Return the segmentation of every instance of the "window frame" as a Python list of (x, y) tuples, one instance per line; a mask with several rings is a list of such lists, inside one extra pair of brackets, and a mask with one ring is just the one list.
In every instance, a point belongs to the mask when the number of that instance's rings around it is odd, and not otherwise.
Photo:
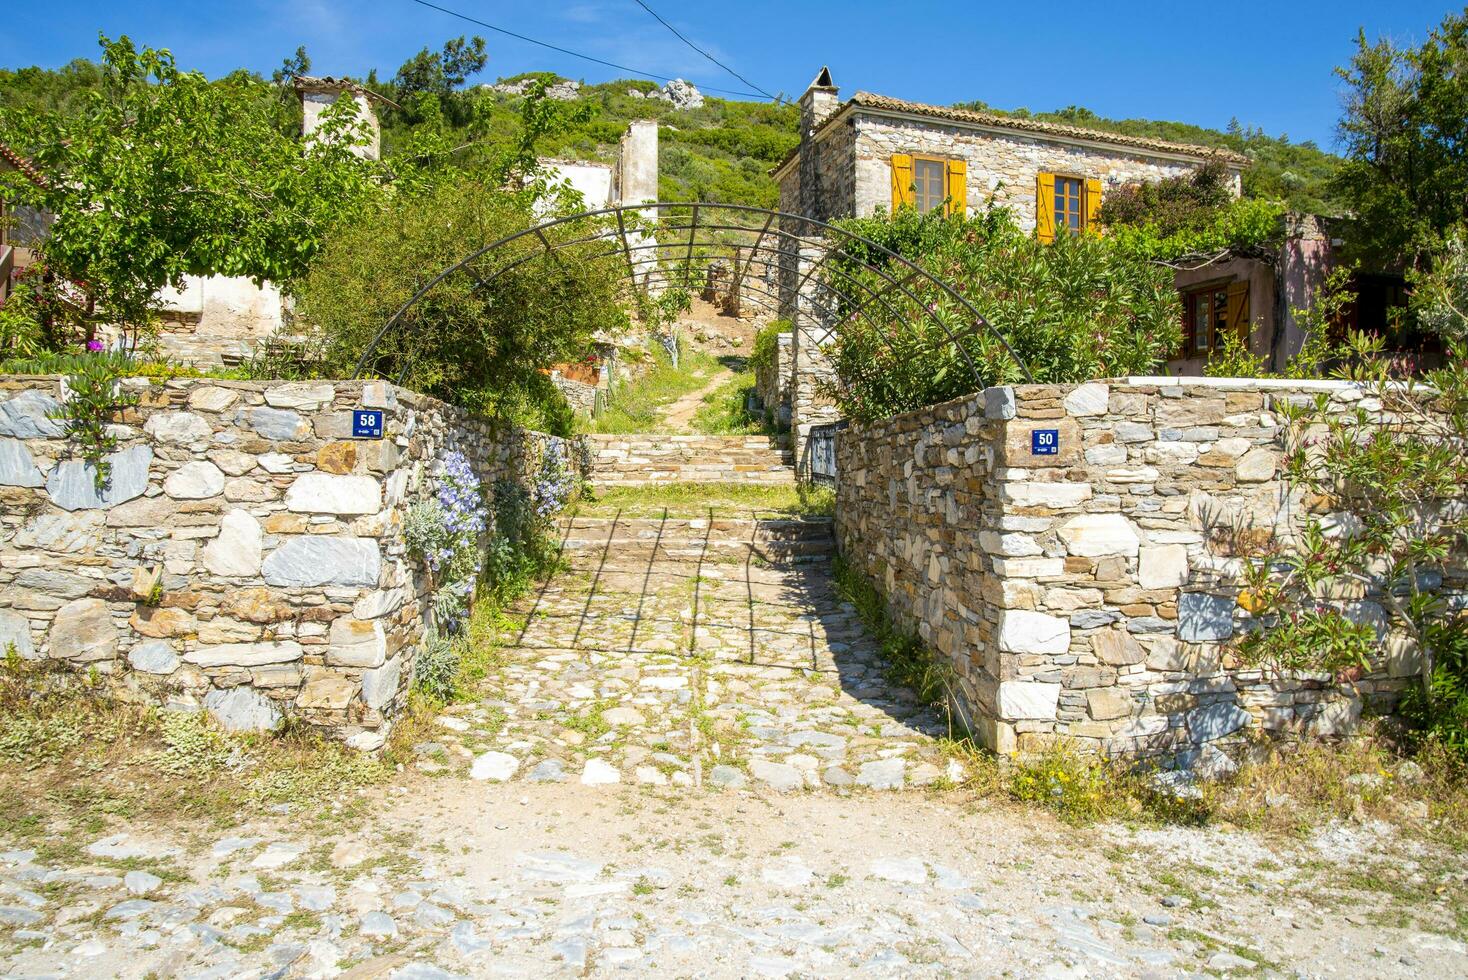
[[(1231, 278), (1216, 279), (1182, 288), (1179, 292), (1183, 313), (1182, 335), (1183, 347), (1179, 358), (1186, 359), (1211, 357), (1222, 345), (1223, 338), (1229, 329), (1229, 290), (1236, 284), (1250, 282), (1247, 278)], [(1198, 296), (1210, 296), (1210, 319), (1207, 343), (1200, 348), (1197, 343), (1196, 303)], [(1252, 331), (1252, 310), (1250, 306), (1250, 291), (1247, 287), (1243, 292), (1244, 307), (1242, 313), (1245, 322)]]
[[(1050, 176), (1052, 180), (1052, 197), (1049, 205), (1054, 229), (1057, 236), (1063, 231), (1068, 234), (1079, 235), (1087, 229), (1088, 201), (1089, 191), (1087, 186), (1088, 178), (1079, 174), (1052, 172)], [(1077, 210), (1077, 225), (1073, 230), (1068, 223), (1068, 212), (1064, 215), (1055, 208), (1055, 195), (1063, 182), (1073, 182), (1078, 187), (1078, 193), (1075, 199)]]
[[(926, 214), (944, 208), (950, 196), (949, 163), (958, 157), (943, 157), (929, 154), (911, 153), (909, 156), (912, 164), (913, 186), (913, 207), (920, 214)], [(941, 176), (943, 197), (934, 205), (926, 211), (921, 208), (917, 191), (918, 162), (938, 164)]]

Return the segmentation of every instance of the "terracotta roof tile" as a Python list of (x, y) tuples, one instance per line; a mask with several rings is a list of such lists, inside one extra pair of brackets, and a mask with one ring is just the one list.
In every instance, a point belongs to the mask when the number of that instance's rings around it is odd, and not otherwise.
[(847, 103), (864, 107), (925, 116), (1000, 128), (1107, 143), (1160, 152), (1219, 159), (1243, 165), (1250, 162), (1248, 157), (1220, 148), (1133, 136), (1075, 126), (972, 110), (915, 103), (867, 92), (859, 92)]
[[(1050, 136), (1078, 139), (1149, 151), (1221, 160), (1239, 166), (1247, 166), (1251, 161), (1247, 156), (1220, 148), (1133, 136), (1069, 125), (979, 111), (911, 102), (860, 90), (817, 127), (818, 133), (853, 106), (928, 117), (938, 119)], [(799, 155), (798, 146), (770, 172), (778, 172)]]
[(0, 141), (0, 156), (33, 183), (40, 187), (45, 188), (50, 186), (43, 174), (26, 158), (4, 143)]

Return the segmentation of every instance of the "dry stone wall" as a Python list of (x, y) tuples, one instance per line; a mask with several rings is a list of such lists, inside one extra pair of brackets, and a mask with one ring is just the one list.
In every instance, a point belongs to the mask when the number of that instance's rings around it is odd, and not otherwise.
[[(1350, 383), (1143, 378), (1079, 385), (999, 388), (867, 426), (853, 425), (838, 436), (837, 530), (842, 552), (884, 593), (894, 614), (956, 667), (956, 699), (982, 740), (1000, 752), (1034, 751), (1061, 735), (1108, 753), (1160, 757), (1216, 774), (1229, 771), (1262, 733), (1279, 737), (1340, 734), (1354, 726), (1366, 704), (1386, 710), (1421, 667), (1409, 643), (1389, 632), (1382, 607), (1366, 595), (1354, 604), (1355, 616), (1379, 626), (1379, 670), (1352, 685), (1337, 685), (1330, 676), (1276, 676), (1241, 668), (1229, 642), (1255, 624), (1238, 602), (1243, 553), (1296, 527), (1307, 503), (1281, 481), (1280, 402), (1326, 396), (1340, 408), (1380, 409)], [(1054, 436), (1055, 454), (1035, 455), (1036, 433)], [(1460, 595), (1468, 582), (1444, 583)]]
[[(381, 382), (246, 383), (192, 379), (156, 384), (128, 378), (141, 400), (114, 428), (120, 447), (110, 455), (111, 483), (99, 494), (90, 464), (72, 457), (55, 414), (65, 391), (59, 378), (0, 379), (0, 638), (26, 659), (48, 659), (105, 676), (119, 696), (176, 709), (206, 709), (228, 729), (270, 728), (289, 715), (370, 750), (381, 744), (406, 697), (427, 608), (426, 580), (406, 550), (402, 531), (405, 509), (432, 489), (435, 462), (446, 449), (464, 452), (485, 485), (537, 471), (548, 437), (496, 428), (432, 399)], [(385, 414), (382, 439), (352, 439), (355, 409), (379, 409)]]
[(789, 426), (791, 418), (790, 384), (792, 376), (792, 354), (793, 334), (787, 331), (777, 334), (773, 358), (767, 363), (761, 363), (756, 369), (755, 390), (761, 404), (770, 415), (773, 422), (780, 426)]

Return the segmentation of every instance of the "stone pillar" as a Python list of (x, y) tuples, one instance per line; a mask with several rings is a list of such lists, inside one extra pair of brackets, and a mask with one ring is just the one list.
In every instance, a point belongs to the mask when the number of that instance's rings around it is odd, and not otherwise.
[(370, 92), (347, 80), (299, 76), (295, 80), (295, 89), (301, 101), (303, 113), (303, 137), (308, 141), (312, 140), (322, 124), (322, 118), (326, 111), (341, 98), (350, 98), (355, 104), (357, 117), (366, 127), (367, 143), (352, 147), (353, 153), (366, 159), (375, 160), (380, 159), (380, 124), (370, 101)]
[(835, 372), (824, 349), (834, 336), (832, 326), (813, 300), (819, 285), (817, 276), (805, 277), (824, 254), (823, 248), (803, 245), (794, 268), (796, 284), (805, 283), (800, 289), (792, 294), (792, 370), (790, 387), (792, 448), (794, 453), (797, 479), (810, 479), (810, 462), (807, 451), (810, 431), (813, 426), (840, 420), (840, 412), (824, 389), (835, 380)]
[[(615, 201), (620, 204), (636, 204), (656, 202), (659, 194), (658, 187), (659, 149), (658, 125), (655, 120), (634, 120), (621, 138), (616, 174)], [(643, 216), (649, 220), (656, 219), (656, 211), (647, 211)]]

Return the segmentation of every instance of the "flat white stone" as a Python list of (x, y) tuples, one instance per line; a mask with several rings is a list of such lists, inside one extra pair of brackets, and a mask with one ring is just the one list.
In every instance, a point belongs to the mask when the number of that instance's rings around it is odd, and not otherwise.
[(1108, 385), (1096, 383), (1088, 383), (1077, 386), (1064, 400), (1064, 407), (1070, 416), (1095, 416), (1107, 414), (1110, 390)]
[(1188, 575), (1187, 548), (1180, 544), (1146, 546), (1140, 549), (1138, 583), (1144, 589), (1158, 589), (1175, 588), (1184, 584)]
[(1002, 496), (1007, 501), (1021, 507), (1050, 507), (1059, 508), (1075, 506), (1092, 497), (1092, 486), (1087, 483), (1076, 483), (1025, 481), (1021, 482), (1007, 482), (1002, 485)]
[(1058, 533), (1071, 555), (1087, 557), (1124, 556), (1136, 556), (1141, 540), (1131, 522), (1122, 514), (1093, 514), (1074, 517), (1060, 526)]
[(28, 618), (18, 613), (7, 610), (0, 610), (0, 655), (7, 655), (11, 647), (14, 647), (16, 655), (23, 659), (29, 660), (38, 658), (32, 640)]
[(329, 585), (376, 587), (381, 567), (381, 552), (377, 540), (365, 538), (301, 535), (291, 537), (264, 560), (261, 572), (268, 585), (288, 587), (309, 587)]
[(1011, 721), (1028, 720), (1052, 720), (1056, 718), (1061, 684), (1032, 681), (1004, 681), (998, 685), (997, 706), (1000, 718)]
[(1003, 610), (999, 616), (998, 641), (1000, 650), (1015, 653), (1062, 654), (1070, 648), (1070, 626), (1067, 620), (1041, 613), (1024, 610)]
[(288, 510), (301, 513), (322, 513), (342, 515), (376, 514), (382, 508), (382, 489), (377, 480), (371, 476), (329, 474), (314, 472), (299, 475), (288, 490), (285, 499)]
[(194, 461), (185, 464), (169, 475), (164, 482), (164, 491), (170, 497), (177, 499), (203, 499), (217, 495), (223, 491), (225, 481), (224, 474), (214, 463), (206, 461)]
[(155, 412), (144, 424), (144, 431), (158, 442), (174, 444), (188, 444), (208, 440), (213, 430), (203, 418), (190, 412), (178, 411)]
[(204, 704), (206, 709), (216, 722), (228, 731), (255, 731), (275, 728), (281, 722), (281, 713), (273, 702), (248, 686), (240, 686), (226, 690), (212, 690), (205, 697)]
[(617, 769), (601, 759), (592, 758), (588, 760), (580, 777), (580, 782), (584, 785), (606, 785), (621, 783), (621, 774)]
[(19, 440), (10, 438), (0, 438), (0, 485), (30, 487), (38, 487), (44, 484), (44, 477), (24, 443)]
[(275, 408), (296, 409), (315, 411), (328, 404), (335, 398), (335, 387), (328, 383), (290, 383), (267, 388), (264, 393), (266, 403)]
[(208, 668), (230, 666), (249, 667), (292, 662), (302, 659), (303, 651), (301, 645), (293, 641), (229, 644), (210, 646), (202, 646), (185, 654), (184, 660), (199, 667)]
[(520, 766), (520, 760), (514, 756), (507, 753), (489, 751), (475, 758), (471, 766), (470, 775), (474, 780), (502, 782), (511, 778)]
[(401, 684), (402, 673), (401, 668), (401, 658), (395, 657), (379, 668), (364, 671), (361, 680), (364, 703), (370, 708), (379, 709), (388, 704), (396, 695)]
[(91, 463), (78, 459), (63, 460), (52, 470), (46, 481), (47, 492), (56, 505), (68, 511), (112, 507), (142, 495), (147, 489), (153, 453), (151, 447), (141, 445), (106, 455), (105, 459), (110, 467), (110, 480), (105, 490), (99, 494), (96, 485), (96, 469)]
[(161, 675), (171, 674), (178, 667), (180, 660), (172, 645), (162, 640), (154, 640), (136, 645), (128, 651), (128, 661), (133, 669), (146, 673)]
[(263, 533), (261, 526), (254, 516), (242, 509), (235, 509), (228, 512), (222, 520), (220, 534), (203, 549), (203, 564), (212, 574), (224, 577), (253, 577), (259, 573), (262, 561)]
[(281, 474), (291, 472), (294, 467), (294, 459), (289, 455), (282, 453), (266, 453), (258, 457), (257, 462), (263, 469), (272, 474)]
[(374, 668), (385, 664), (387, 649), (386, 635), (381, 620), (362, 621), (343, 616), (333, 621), (330, 630), (327, 663), (334, 666)]
[(919, 857), (903, 858), (882, 858), (872, 861), (869, 867), (871, 876), (894, 882), (908, 884), (925, 884), (928, 878), (928, 872), (925, 864)]
[(36, 390), (26, 390), (0, 404), (0, 435), (24, 439), (44, 438), (52, 439), (64, 436), (64, 427), (52, 416), (59, 410), (59, 404), (54, 397)]

